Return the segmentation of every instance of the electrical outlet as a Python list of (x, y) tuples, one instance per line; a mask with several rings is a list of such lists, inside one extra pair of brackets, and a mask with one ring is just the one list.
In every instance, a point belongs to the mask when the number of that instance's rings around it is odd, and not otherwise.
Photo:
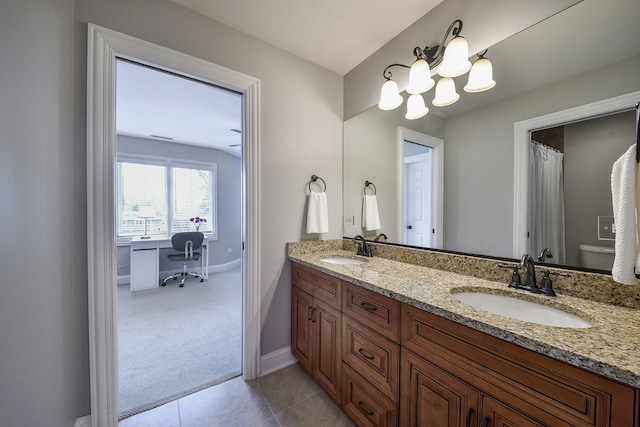
[(615, 225), (613, 216), (598, 216), (598, 240), (615, 240)]
[(232, 252), (232, 248), (228, 248), (228, 253), (231, 253)]

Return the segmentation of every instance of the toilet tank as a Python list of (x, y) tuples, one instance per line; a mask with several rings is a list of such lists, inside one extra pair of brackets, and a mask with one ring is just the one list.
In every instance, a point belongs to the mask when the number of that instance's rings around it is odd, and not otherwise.
[(583, 244), (579, 245), (580, 263), (581, 267), (611, 271), (614, 263), (615, 251), (614, 247), (611, 247), (595, 245)]

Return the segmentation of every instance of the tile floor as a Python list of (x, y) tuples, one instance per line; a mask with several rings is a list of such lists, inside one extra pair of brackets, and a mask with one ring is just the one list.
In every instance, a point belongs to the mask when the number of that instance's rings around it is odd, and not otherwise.
[(298, 363), (247, 383), (240, 377), (171, 402), (146, 412), (127, 418), (119, 423), (119, 427), (213, 427), (217, 426), (234, 427), (250, 426), (255, 427), (350, 427), (354, 425), (340, 409), (303, 369)]

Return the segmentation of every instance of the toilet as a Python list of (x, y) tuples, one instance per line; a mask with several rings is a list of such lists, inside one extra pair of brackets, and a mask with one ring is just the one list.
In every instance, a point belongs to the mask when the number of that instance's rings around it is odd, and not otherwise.
[(579, 244), (580, 262), (581, 267), (610, 271), (611, 271), (614, 263), (615, 251), (614, 247), (601, 246), (597, 245)]

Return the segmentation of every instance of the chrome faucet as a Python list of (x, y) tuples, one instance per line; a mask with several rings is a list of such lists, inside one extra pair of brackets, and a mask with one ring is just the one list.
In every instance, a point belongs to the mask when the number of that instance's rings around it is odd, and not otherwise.
[(356, 235), (352, 240), (355, 245), (358, 240), (362, 243), (358, 243), (357, 254), (358, 255), (369, 257), (373, 257), (370, 246), (364, 237), (360, 235)]
[(375, 237), (374, 242), (379, 242), (380, 237), (381, 238), (384, 238), (385, 243), (388, 239), (386, 235), (387, 234), (381, 233)]
[(536, 282), (535, 270), (535, 266), (533, 258), (528, 253), (522, 256), (520, 263), (520, 269), (526, 269), (527, 274), (525, 279), (524, 288), (533, 292), (540, 292)]

